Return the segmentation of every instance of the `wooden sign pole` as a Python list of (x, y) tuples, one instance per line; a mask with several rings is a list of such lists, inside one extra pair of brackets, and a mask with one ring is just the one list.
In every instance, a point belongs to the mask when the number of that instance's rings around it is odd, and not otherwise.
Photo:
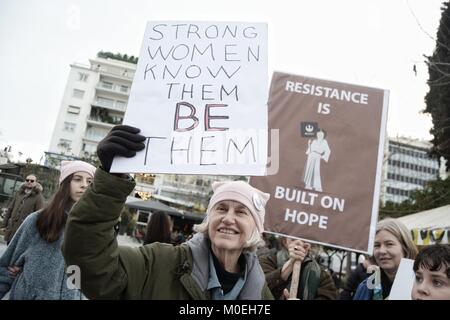
[(294, 263), (291, 281), (291, 286), (289, 292), (289, 298), (292, 299), (297, 299), (297, 293), (299, 285), (299, 279), (301, 267), (301, 261), (295, 261)]

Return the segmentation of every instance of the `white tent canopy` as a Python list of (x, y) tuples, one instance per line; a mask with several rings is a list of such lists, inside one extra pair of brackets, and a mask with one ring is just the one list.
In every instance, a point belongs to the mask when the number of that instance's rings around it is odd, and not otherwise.
[(405, 224), (408, 229), (411, 230), (415, 243), (419, 245), (427, 245), (437, 243), (450, 243), (450, 205), (440, 207), (397, 218)]
[(398, 219), (406, 225), (410, 230), (415, 228), (420, 229), (434, 229), (438, 228), (443, 229), (450, 229), (450, 205), (444, 206), (428, 210), (405, 216)]

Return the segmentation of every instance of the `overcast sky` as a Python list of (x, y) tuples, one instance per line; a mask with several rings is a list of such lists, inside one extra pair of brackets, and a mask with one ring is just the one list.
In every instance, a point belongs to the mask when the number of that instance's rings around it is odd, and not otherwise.
[[(424, 109), (424, 97), (428, 89), (426, 82), (428, 74), (423, 55), (431, 55), (435, 45), (434, 41), (440, 18), (442, 0), (338, 0), (297, 0), (293, 1), (233, 0), (187, 0), (134, 1), (98, 0), (94, 1), (32, 0), (0, 0), (0, 148), (11, 145), (13, 153), (22, 152), (21, 161), (29, 156), (36, 162), (48, 148), (69, 72), (71, 62), (87, 63), (100, 50), (138, 55), (147, 20), (202, 20), (267, 22), (269, 29), (269, 82), (273, 70), (381, 88), (390, 90), (388, 134), (430, 139), (431, 118), (419, 112)], [(418, 75), (412, 71), (415, 63)]]

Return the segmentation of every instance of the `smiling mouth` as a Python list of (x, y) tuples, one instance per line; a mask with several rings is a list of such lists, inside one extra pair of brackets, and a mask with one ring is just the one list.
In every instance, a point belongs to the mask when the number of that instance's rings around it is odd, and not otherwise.
[(232, 235), (239, 234), (239, 233), (231, 229), (223, 228), (221, 228), (217, 230), (219, 233)]

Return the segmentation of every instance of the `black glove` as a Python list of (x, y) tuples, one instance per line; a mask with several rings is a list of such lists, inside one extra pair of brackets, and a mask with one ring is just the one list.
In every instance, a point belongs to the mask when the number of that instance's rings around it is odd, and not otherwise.
[(145, 148), (144, 142), (146, 138), (143, 136), (138, 134), (141, 129), (126, 125), (118, 125), (113, 127), (106, 137), (100, 141), (97, 147), (97, 154), (100, 161), (102, 169), (109, 172), (115, 155), (121, 156), (129, 158), (135, 156), (137, 151), (139, 151)]

